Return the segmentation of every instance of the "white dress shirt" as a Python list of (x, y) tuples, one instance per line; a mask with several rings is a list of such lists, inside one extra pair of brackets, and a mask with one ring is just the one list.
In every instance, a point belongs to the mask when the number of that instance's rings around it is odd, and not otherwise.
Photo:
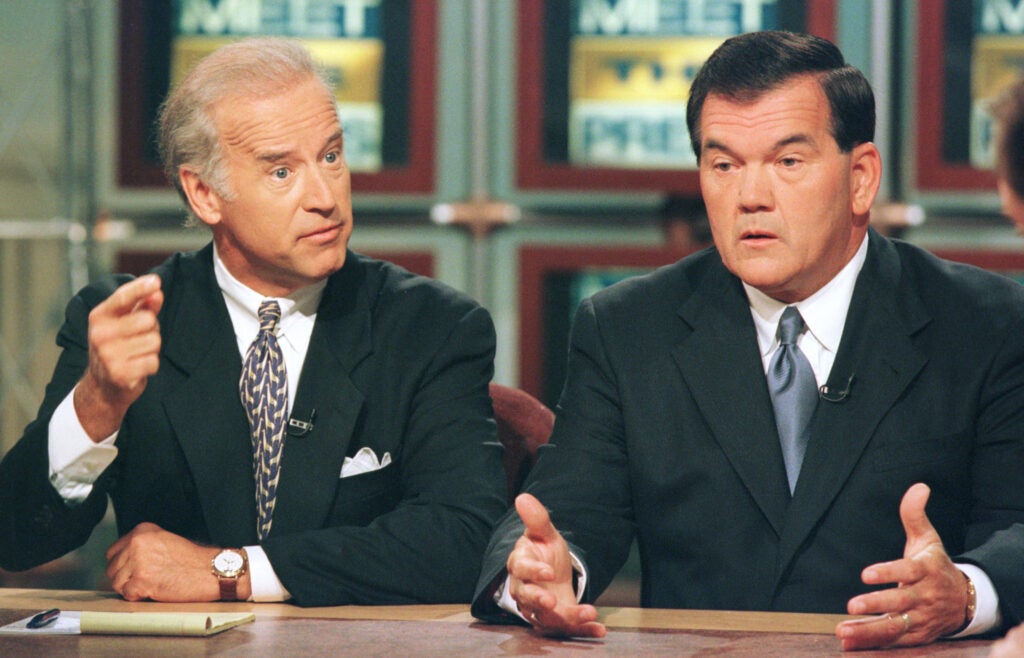
[[(49, 424), (50, 482), (68, 504), (80, 503), (88, 496), (94, 483), (117, 456), (116, 433), (95, 444), (83, 429), (74, 409), (74, 389), (56, 409)], [(281, 315), (276, 334), (284, 357), (288, 383), (288, 412), (292, 408), (304, 359), (308, 348), (316, 318), (316, 312), (326, 284), (325, 280), (303, 288), (284, 298), (274, 298), (280, 305)], [(259, 328), (258, 311), (260, 303), (268, 298), (245, 286), (230, 273), (214, 248), (214, 273), (223, 295), (242, 359), (257, 334)], [(246, 546), (253, 601), (283, 601), (291, 596), (277, 577), (263, 549), (258, 546)]]
[[(798, 338), (797, 345), (809, 361), (819, 387), (826, 383), (836, 356), (856, 280), (866, 259), (867, 241), (866, 236), (854, 256), (834, 278), (808, 298), (792, 305), (797, 308), (803, 318), (806, 329)], [(783, 312), (788, 305), (773, 298), (743, 282), (755, 327), (764, 369), (766, 373), (772, 357), (780, 345), (777, 335), (778, 324)]]

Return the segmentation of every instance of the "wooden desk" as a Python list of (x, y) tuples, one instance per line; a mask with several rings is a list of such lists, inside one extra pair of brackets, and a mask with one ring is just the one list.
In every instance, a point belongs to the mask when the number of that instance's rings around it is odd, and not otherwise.
[[(43, 609), (123, 611), (227, 611), (250, 610), (256, 613), (256, 621), (208, 638), (121, 637), (109, 636), (0, 636), (0, 656), (160, 655), (277, 656), (283, 655), (388, 656), (576, 656), (634, 655), (655, 656), (816, 656), (843, 655), (833, 632), (840, 615), (639, 609), (633, 608), (600, 608), (601, 618), (610, 630), (603, 640), (556, 640), (540, 637), (525, 627), (480, 624), (470, 616), (467, 605), (300, 607), (283, 604), (226, 603), (200, 604), (128, 603), (111, 593), (65, 590), (0, 589), (0, 623), (8, 623)], [(954, 658), (987, 656), (990, 641), (971, 640), (939, 643), (927, 647), (851, 654), (857, 658), (872, 656), (935, 656)]]

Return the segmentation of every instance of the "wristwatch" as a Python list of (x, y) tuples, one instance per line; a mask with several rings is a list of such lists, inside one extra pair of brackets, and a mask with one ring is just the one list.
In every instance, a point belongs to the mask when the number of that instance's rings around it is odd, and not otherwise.
[(239, 577), (247, 571), (247, 557), (244, 550), (224, 549), (215, 556), (211, 562), (211, 572), (218, 577), (220, 592), (220, 599), (224, 601), (238, 601), (237, 586)]

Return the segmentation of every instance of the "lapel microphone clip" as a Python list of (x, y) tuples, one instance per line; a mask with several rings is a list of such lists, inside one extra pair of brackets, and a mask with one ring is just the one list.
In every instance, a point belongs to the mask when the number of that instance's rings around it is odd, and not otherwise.
[(819, 399), (833, 403), (839, 403), (843, 402), (849, 397), (855, 374), (851, 374), (842, 388), (838, 389), (827, 384), (823, 385), (819, 388)]
[(298, 437), (304, 436), (313, 430), (314, 426), (314, 422), (317, 412), (316, 408), (313, 408), (310, 413), (308, 421), (303, 421), (293, 417), (288, 419), (287, 428), (287, 432), (289, 436)]

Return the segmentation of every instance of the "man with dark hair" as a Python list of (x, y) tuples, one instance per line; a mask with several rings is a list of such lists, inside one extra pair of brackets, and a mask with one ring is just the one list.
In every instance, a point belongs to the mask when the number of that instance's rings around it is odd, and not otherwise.
[(455, 602), (469, 600), (492, 524), (505, 508), (505, 486), (488, 391), (496, 339), (489, 314), (471, 299), (441, 284), (347, 250), (353, 225), (350, 182), (335, 98), (305, 48), (292, 40), (268, 38), (233, 42), (202, 60), (173, 90), (161, 113), (161, 152), (170, 176), (192, 214), (212, 229), (213, 243), (193, 253), (180, 253), (142, 277), (109, 276), (83, 289), (70, 301), (57, 342), (63, 349), (37, 418), (0, 464), (0, 567), (23, 570), (82, 546), (112, 499), (121, 536), (106, 553), (111, 586), (129, 601), (292, 600), (301, 605)]
[(492, 536), (473, 609), (478, 617), (495, 620), (523, 617), (543, 633), (599, 637), (606, 632), (591, 603), (619, 570), (635, 535), (642, 567), (642, 604), (647, 607), (848, 613), (871, 616), (842, 623), (835, 629), (845, 649), (930, 643), (938, 638), (997, 630), (1024, 615), (1024, 338), (1024, 288), (992, 273), (943, 261), (906, 243), (885, 239), (869, 227), (869, 216), (881, 179), (881, 158), (873, 140), (874, 102), (868, 81), (823, 38), (781, 32), (759, 32), (727, 39), (706, 62), (692, 85), (687, 118), (715, 246), (645, 276), (622, 282), (583, 301), (574, 321), (566, 380), (552, 434), (515, 505)]

